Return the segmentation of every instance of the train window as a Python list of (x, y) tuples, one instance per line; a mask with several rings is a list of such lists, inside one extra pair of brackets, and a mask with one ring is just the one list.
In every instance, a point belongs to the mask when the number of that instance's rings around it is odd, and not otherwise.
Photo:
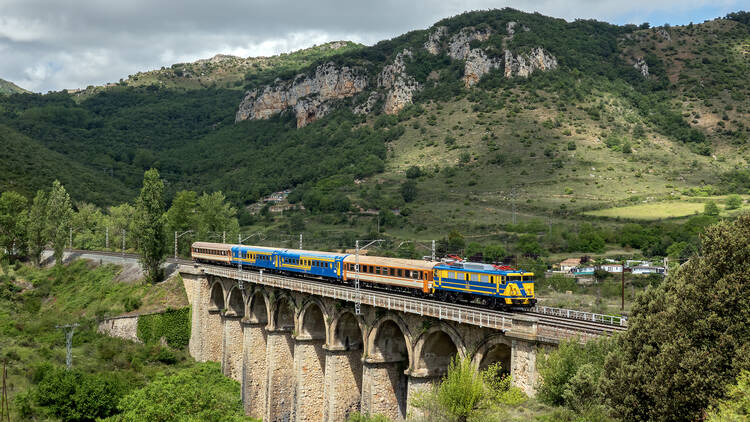
[(399, 269), (401, 268), (397, 269), (396, 268), (397, 274), (398, 277), (403, 277), (403, 269)]
[(464, 279), (465, 281), (469, 281), (470, 280), (470, 276), (469, 273), (464, 273)]
[(413, 279), (417, 279), (419, 278), (418, 276), (418, 272), (416, 271), (411, 271), (411, 276)]

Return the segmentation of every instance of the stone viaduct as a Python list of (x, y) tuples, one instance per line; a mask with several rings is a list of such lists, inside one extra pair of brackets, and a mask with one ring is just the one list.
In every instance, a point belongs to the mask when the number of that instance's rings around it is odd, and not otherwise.
[(515, 314), (511, 320), (500, 322), (468, 315), (449, 318), (440, 311), (426, 312), (420, 303), (420, 312), (406, 312), (389, 299), (378, 307), (363, 300), (360, 315), (356, 315), (352, 301), (336, 297), (336, 292), (296, 291), (281, 284), (283, 277), (226, 269), (209, 270), (202, 267), (183, 266), (181, 272), (192, 308), (192, 330), (189, 349), (195, 360), (221, 362), (223, 374), (241, 382), (243, 402), (246, 414), (267, 421), (343, 421), (353, 412), (382, 414), (394, 420), (401, 420), (415, 410), (412, 405), (415, 394), (443, 375), (450, 361), (456, 354), (470, 357), (474, 365), (482, 368), (498, 361), (513, 377), (514, 384), (533, 396), (536, 379), (536, 356), (553, 342), (544, 339), (538, 331), (535, 317)]

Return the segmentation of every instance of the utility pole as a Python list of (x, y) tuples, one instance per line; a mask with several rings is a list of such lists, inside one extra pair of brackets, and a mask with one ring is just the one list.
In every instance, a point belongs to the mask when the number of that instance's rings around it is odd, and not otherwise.
[(10, 422), (9, 399), (8, 401), (6, 378), (7, 380), (7, 374), (6, 363), (7, 362), (3, 361), (2, 384), (2, 394), (0, 397), (0, 422)]
[(222, 243), (226, 243), (226, 231), (223, 231), (222, 234)]
[(72, 252), (73, 247), (72, 244), (72, 228), (73, 227), (69, 228), (69, 248)]
[(359, 240), (356, 240), (355, 247), (355, 290), (356, 294), (355, 309), (355, 315), (361, 315), (361, 299), (360, 278), (359, 255)]
[(355, 304), (355, 315), (361, 315), (361, 296), (360, 279), (360, 275), (359, 256), (360, 250), (364, 250), (373, 244), (378, 243), (384, 241), (381, 239), (370, 241), (365, 247), (360, 248), (360, 244), (359, 240), (356, 240), (355, 245), (355, 297), (356, 297)]
[(124, 229), (122, 229), (122, 253), (123, 257), (125, 253), (125, 248), (126, 230)]
[(109, 227), (106, 227), (105, 232), (105, 249), (109, 250)]
[(432, 240), (431, 249), (431, 261), (436, 261), (436, 241), (434, 240)]
[(624, 311), (624, 283), (625, 265), (625, 261), (622, 261), (621, 282), (621, 311)]
[(302, 236), (303, 236), (302, 233), (300, 233), (299, 238), (299, 249), (301, 250), (303, 249)]
[(75, 324), (71, 324), (59, 326), (56, 326), (56, 328), (64, 329), (66, 338), (66, 366), (69, 371), (72, 367), (72, 341), (75, 328), (79, 326), (76, 322)]

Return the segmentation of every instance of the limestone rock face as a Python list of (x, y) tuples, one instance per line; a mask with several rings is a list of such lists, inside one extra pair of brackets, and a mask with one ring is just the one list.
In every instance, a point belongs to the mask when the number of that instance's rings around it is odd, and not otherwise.
[(396, 55), (393, 63), (385, 66), (378, 77), (378, 87), (386, 89), (384, 111), (387, 114), (396, 114), (407, 105), (412, 103), (413, 95), (421, 89), (421, 85), (411, 76), (406, 73), (404, 58), (413, 56), (412, 50), (405, 49)]
[(354, 107), (353, 112), (356, 114), (367, 114), (373, 111), (378, 100), (382, 98), (381, 94), (377, 92), (372, 92), (364, 103), (358, 105)]
[(547, 71), (556, 69), (558, 65), (557, 59), (539, 46), (528, 53), (523, 53), (515, 55), (506, 49), (504, 63), (504, 74), (506, 78), (517, 76), (526, 78), (536, 71)]
[(455, 60), (463, 60), (467, 58), (471, 50), (469, 43), (474, 40), (485, 41), (489, 39), (491, 32), (489, 29), (477, 29), (473, 27), (467, 27), (462, 29), (450, 39), (448, 47), (448, 55)]
[[(290, 107), (294, 108), (297, 118), (298, 128), (323, 116), (331, 107), (326, 103), (330, 100), (350, 97), (364, 90), (367, 86), (367, 76), (347, 66), (339, 67), (330, 62), (317, 67), (314, 75), (298, 75), (293, 81), (281, 82), (266, 86), (261, 90), (257, 89), (247, 92), (239, 107), (235, 121), (237, 122), (249, 119), (265, 119)], [(314, 97), (305, 100), (297, 107), (301, 100), (307, 96)]]
[(633, 67), (639, 71), (645, 79), (649, 76), (649, 68), (643, 57), (638, 57)]
[(484, 51), (477, 49), (471, 49), (466, 59), (463, 79), (467, 88), (477, 83), (483, 75), (494, 69), (501, 67), (503, 63), (499, 59), (487, 57)]
[(435, 29), (430, 35), (429, 33), (428, 41), (424, 43), (424, 48), (430, 53), (434, 55), (439, 54), (442, 47), (442, 40), (447, 33), (447, 27), (441, 26)]

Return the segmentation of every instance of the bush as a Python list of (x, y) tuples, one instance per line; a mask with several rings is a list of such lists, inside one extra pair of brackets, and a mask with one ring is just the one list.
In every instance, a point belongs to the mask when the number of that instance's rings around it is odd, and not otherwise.
[(423, 175), (423, 173), (422, 169), (418, 166), (412, 166), (407, 169), (406, 173), (406, 177), (409, 179), (414, 179), (418, 178)]
[(107, 417), (116, 413), (116, 407), (123, 391), (123, 385), (110, 374), (88, 374), (75, 370), (68, 371), (62, 368), (48, 370), (39, 383), (35, 394), (36, 402), (39, 406), (44, 406), (49, 414), (66, 421), (92, 421), (98, 418)]
[(238, 383), (223, 376), (218, 363), (199, 363), (192, 367), (184, 369), (172, 374), (162, 373), (146, 386), (136, 390), (122, 398), (118, 406), (122, 413), (113, 419), (122, 422), (187, 420), (206, 421), (245, 421)]
[(431, 389), (423, 392), (414, 399), (414, 407), (423, 410), (430, 420), (443, 421), (457, 421), (480, 420), (489, 407), (487, 390), (482, 377), (468, 358), (461, 358), (457, 356), (452, 360), (446, 373), (439, 384)]
[(742, 205), (742, 198), (738, 195), (736, 194), (732, 194), (727, 198), (726, 203), (726, 209), (728, 210), (732, 210), (740, 208)]
[(135, 310), (140, 308), (142, 304), (142, 301), (137, 297), (128, 296), (123, 299), (123, 305), (126, 312), (131, 312)]
[(704, 214), (710, 216), (718, 216), (719, 214), (719, 209), (717, 205), (714, 201), (710, 201), (705, 204), (704, 209)]
[(161, 314), (143, 315), (138, 318), (137, 334), (139, 339), (145, 343), (153, 343), (158, 342), (163, 336), (170, 346), (180, 349), (187, 346), (190, 338), (191, 329), (189, 316), (190, 308), (184, 308), (179, 310), (169, 309)]
[(737, 422), (745, 420), (750, 416), (750, 371), (743, 371), (737, 379), (737, 383), (729, 387), (726, 399), (721, 401), (716, 409), (711, 409), (708, 415), (707, 422)]
[(596, 402), (599, 395), (598, 385), (607, 354), (614, 349), (614, 342), (608, 337), (589, 341), (582, 345), (576, 340), (571, 340), (560, 343), (559, 347), (538, 360), (538, 372), (540, 376), (540, 384), (538, 388), (538, 398), (545, 403), (552, 405), (567, 405), (580, 408), (587, 402)]
[(407, 180), (402, 184), (400, 188), (400, 192), (402, 197), (405, 202), (411, 202), (416, 199), (417, 193), (417, 188), (415, 180)]

